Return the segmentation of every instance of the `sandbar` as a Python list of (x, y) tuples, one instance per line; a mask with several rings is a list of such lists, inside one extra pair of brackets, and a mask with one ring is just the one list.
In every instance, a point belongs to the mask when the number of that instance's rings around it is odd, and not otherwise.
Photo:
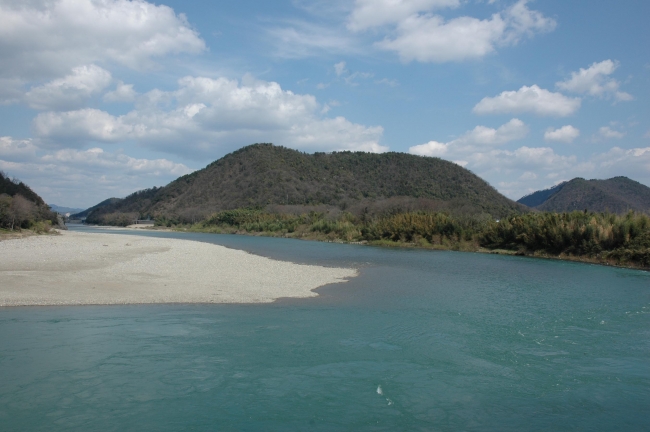
[(65, 232), (55, 235), (45, 235), (0, 241), (0, 306), (145, 304), (154, 303), (269, 303), (281, 298), (304, 298), (318, 296), (313, 290), (324, 285), (344, 282), (357, 275), (357, 270), (349, 268), (335, 268), (280, 261), (217, 245), (197, 241), (114, 234)]

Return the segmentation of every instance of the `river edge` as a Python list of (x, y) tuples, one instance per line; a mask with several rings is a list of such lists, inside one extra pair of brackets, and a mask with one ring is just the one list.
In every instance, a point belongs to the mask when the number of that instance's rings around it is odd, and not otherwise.
[(249, 304), (270, 303), (283, 298), (305, 298), (318, 296), (316, 289), (326, 285), (345, 282), (358, 275), (358, 269), (299, 264), (277, 260), (218, 245), (189, 240), (103, 233), (68, 232), (52, 235), (35, 235), (0, 242), (0, 307), (150, 304), (194, 304), (227, 303)]
[[(83, 226), (109, 230), (138, 230), (168, 232), (181, 232), (211, 234), (224, 234), (284, 238), (289, 238), (298, 240), (360, 245), (378, 247), (413, 249), (465, 252), (500, 255), (518, 256), (530, 258), (564, 261), (625, 269), (637, 270), (650, 272), (650, 267), (644, 267), (633, 264), (623, 265), (596, 258), (575, 256), (562, 254), (558, 256), (537, 252), (533, 253), (500, 249), (493, 249), (469, 247), (463, 248), (447, 247), (439, 244), (424, 246), (419, 244), (387, 241), (372, 241), (350, 242), (338, 239), (332, 240), (315, 236), (305, 237), (285, 235), (279, 235), (273, 232), (247, 232), (243, 231), (221, 232), (210, 230), (201, 230), (193, 229), (135, 225), (124, 227), (93, 225), (85, 225)], [(29, 234), (17, 237), (7, 236), (0, 232), (0, 241), (37, 235), (55, 235), (59, 233), (34, 233), (30, 231)]]
[[(330, 240), (320, 236), (300, 236), (282, 235), (272, 232), (248, 232), (244, 231), (222, 232), (211, 230), (204, 230), (180, 228), (158, 227), (149, 227), (147, 228), (136, 228), (166, 232), (181, 232), (211, 234), (227, 234), (251, 236), (272, 237), (343, 244), (350, 244), (377, 247), (412, 249), (463, 252), (499, 255), (517, 256), (530, 258), (572, 262), (618, 268), (650, 272), (650, 267), (645, 267), (634, 264), (623, 265), (597, 258), (562, 254), (554, 255), (538, 252), (515, 251), (504, 249), (489, 249), (481, 247), (472, 247), (469, 242), (461, 242), (461, 247), (447, 246), (439, 244), (433, 245), (423, 245), (415, 243), (396, 242), (387, 240), (373, 241), (345, 241), (340, 239)], [(133, 229), (129, 228), (106, 227), (112, 229)], [(104, 228), (102, 225), (97, 228)]]

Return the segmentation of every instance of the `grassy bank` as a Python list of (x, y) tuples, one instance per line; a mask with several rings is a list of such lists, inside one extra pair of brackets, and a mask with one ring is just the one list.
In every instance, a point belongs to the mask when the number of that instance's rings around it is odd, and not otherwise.
[(575, 212), (569, 213), (533, 213), (496, 220), (486, 215), (454, 217), (444, 213), (417, 212), (368, 217), (363, 215), (357, 216), (344, 212), (333, 218), (322, 213), (312, 212), (298, 215), (270, 213), (251, 209), (240, 209), (215, 213), (201, 222), (190, 225), (177, 224), (167, 219), (157, 219), (156, 225), (187, 231), (271, 236), (394, 247), (414, 247), (428, 249), (465, 251), (508, 254), (578, 261), (634, 268), (650, 269), (650, 219), (645, 215), (631, 212), (624, 216), (604, 213)]
[(20, 228), (10, 229), (0, 228), (0, 241), (27, 237), (35, 235), (50, 234), (54, 234), (58, 232), (52, 229), (51, 221), (41, 221), (39, 222), (34, 222), (30, 228), (26, 229)]

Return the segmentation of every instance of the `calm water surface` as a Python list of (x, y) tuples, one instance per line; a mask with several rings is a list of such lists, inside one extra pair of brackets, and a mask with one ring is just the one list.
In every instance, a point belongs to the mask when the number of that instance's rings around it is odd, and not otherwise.
[(360, 268), (360, 276), (345, 284), (321, 288), (316, 299), (284, 300), (268, 305), (166, 305), (87, 307), (41, 307), (0, 309), (0, 430), (433, 430), (520, 431), (525, 430), (650, 431), (650, 273), (572, 263), (478, 254), (388, 249), (257, 237), (172, 233), (147, 233), (152, 236), (183, 238), (216, 243), (283, 260)]

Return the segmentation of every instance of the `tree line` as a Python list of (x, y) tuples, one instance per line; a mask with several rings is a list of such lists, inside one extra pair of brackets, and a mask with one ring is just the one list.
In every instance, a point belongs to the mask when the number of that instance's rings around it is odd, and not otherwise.
[(57, 223), (57, 217), (56, 213), (52, 212), (39, 196), (23, 183), (16, 179), (10, 179), (5, 173), (0, 171), (0, 229), (12, 230), (29, 229), (33, 229), (36, 231), (47, 231), (51, 225)]
[(188, 230), (229, 233), (244, 233), (351, 242), (366, 242), (374, 244), (417, 246), (436, 249), (505, 251), (513, 254), (571, 258), (598, 262), (650, 268), (650, 218), (644, 214), (630, 212), (622, 216), (608, 213), (582, 212), (557, 213), (537, 212), (522, 214), (516, 214), (497, 220), (486, 214), (460, 216), (442, 212), (409, 212), (378, 215), (361, 212), (358, 216), (344, 211), (334, 215), (314, 211), (298, 214), (271, 213), (262, 209), (224, 210), (213, 214), (198, 223), (184, 225), (172, 219), (160, 218), (155, 221), (158, 226), (183, 226)]

